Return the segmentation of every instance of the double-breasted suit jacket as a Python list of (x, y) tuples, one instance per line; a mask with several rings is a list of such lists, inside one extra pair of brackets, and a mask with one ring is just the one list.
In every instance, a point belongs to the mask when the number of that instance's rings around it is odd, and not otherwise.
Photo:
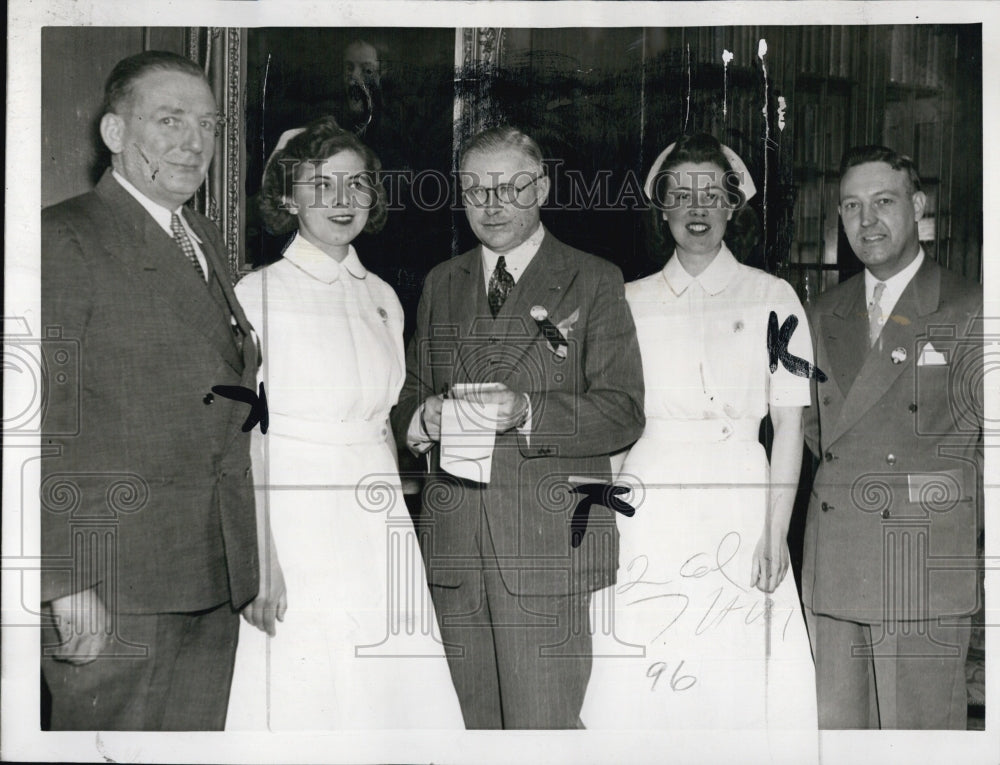
[[(207, 286), (171, 238), (108, 171), (95, 189), (42, 212), (42, 320), (46, 330), (79, 349), (79, 386), (49, 382), (43, 430), (46, 455), (42, 463), (42, 550), (50, 561), (71, 555), (74, 529), (101, 519), (113, 527), (114, 564), (106, 570), (75, 555), (72, 566), (54, 564), (42, 573), (42, 600), (47, 601), (115, 578), (113, 609), (126, 613), (193, 612), (231, 602), (237, 609), (257, 595), (259, 575), (248, 434), (240, 430), (250, 407), (211, 392), (215, 385), (240, 385), (255, 391), (258, 349), (229, 282), (221, 235), (210, 221), (187, 209), (184, 213), (208, 262)], [(46, 360), (55, 371), (57, 346), (47, 342)]]
[[(587, 533), (578, 547), (572, 544), (572, 519), (581, 495), (571, 492), (573, 484), (610, 480), (610, 454), (632, 444), (642, 432), (644, 391), (639, 350), (619, 271), (610, 263), (568, 247), (548, 234), (495, 318), (491, 316), (485, 291), (481, 247), (437, 266), (427, 277), (418, 312), (416, 333), (408, 349), (408, 377), (392, 420), (401, 440), (419, 404), (456, 383), (500, 382), (531, 397), (530, 435), (513, 430), (497, 435), (489, 484), (470, 483), (439, 470), (438, 447), (430, 451), (430, 474), (423, 496), (427, 533), (424, 549), (430, 584), (458, 586), (458, 571), (479, 554), (475, 538), (482, 524), (482, 507), (505, 587), (515, 595), (559, 595), (596, 590), (614, 582), (617, 568), (617, 533), (613, 511), (601, 506), (591, 507)], [(539, 316), (562, 329), (565, 345), (544, 336)]]
[(816, 613), (860, 623), (929, 619), (949, 615), (967, 615), (977, 608), (975, 554), (982, 481), (982, 381), (981, 290), (926, 259), (902, 293), (876, 344), (870, 348), (863, 272), (821, 295), (810, 313), (810, 325), (816, 349), (816, 365), (830, 377), (825, 383), (814, 382), (812, 406), (806, 413), (805, 433), (808, 444), (820, 461), (813, 485), (806, 526), (802, 585), (804, 604)]

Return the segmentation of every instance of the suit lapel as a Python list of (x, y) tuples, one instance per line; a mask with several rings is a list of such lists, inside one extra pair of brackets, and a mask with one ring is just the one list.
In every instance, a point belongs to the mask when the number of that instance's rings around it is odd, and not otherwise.
[[(95, 189), (113, 211), (118, 228), (116, 245), (110, 254), (125, 265), (137, 281), (144, 285), (151, 295), (180, 319), (205, 336), (234, 370), (241, 371), (243, 367), (240, 355), (234, 341), (228, 317), (212, 297), (208, 288), (172, 239), (125, 189), (108, 172)], [(213, 272), (217, 269), (215, 253), (204, 252)], [(200, 235), (203, 251), (211, 250), (208, 238)]]
[(559, 242), (547, 231), (542, 244), (508, 297), (496, 319), (507, 330), (504, 336), (506, 340), (515, 342), (520, 353), (506, 364), (504, 372), (497, 381), (505, 382), (520, 368), (520, 359), (532, 349), (538, 347), (541, 340), (541, 330), (531, 315), (532, 308), (540, 306), (545, 308), (549, 318), (555, 323), (558, 309), (575, 274), (565, 260)]
[[(922, 318), (938, 310), (940, 277), (937, 265), (925, 257), (925, 261), (901, 295), (881, 333), (880, 341), (869, 352), (848, 393), (831, 437), (831, 442), (847, 431), (865, 415), (885, 394), (902, 374), (917, 363), (916, 338), (925, 331)], [(892, 356), (895, 349), (903, 349), (904, 359), (899, 363), (893, 363)], [(867, 318), (865, 336), (867, 340)]]
[(868, 316), (865, 303), (864, 282), (862, 275), (847, 291), (841, 301), (826, 318), (825, 324), (822, 328), (823, 336), (834, 378), (842, 393), (846, 398), (869, 352), (868, 337)]
[(210, 293), (226, 314), (232, 316), (235, 320), (243, 339), (243, 367), (255, 371), (262, 362), (259, 341), (235, 294), (225, 250), (217, 248), (214, 243), (220, 238), (217, 232), (207, 230), (210, 225), (202, 217), (188, 216), (189, 222), (201, 240), (201, 246), (209, 266)]
[[(457, 325), (458, 333), (456, 339), (480, 338), (490, 317), (490, 313), (485, 293), (481, 249), (478, 247), (459, 256), (451, 275), (449, 286), (448, 305), (450, 309), (450, 321)], [(450, 382), (475, 382), (469, 372), (477, 366), (469, 355), (479, 343), (459, 342), (456, 351), (456, 361), (452, 369)]]

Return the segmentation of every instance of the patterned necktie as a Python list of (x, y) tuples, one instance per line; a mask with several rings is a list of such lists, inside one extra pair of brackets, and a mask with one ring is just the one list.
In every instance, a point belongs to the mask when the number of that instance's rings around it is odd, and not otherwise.
[(501, 255), (498, 260), (495, 269), (490, 277), (488, 289), (488, 300), (491, 312), (494, 318), (499, 313), (507, 297), (514, 286), (514, 280), (512, 276), (506, 269), (505, 257)]
[(880, 301), (886, 287), (886, 283), (879, 281), (875, 286), (872, 301), (869, 305), (869, 332), (870, 346), (874, 346), (881, 332), (883, 323), (882, 312)]
[(188, 258), (203, 281), (207, 281), (205, 273), (198, 259), (193, 245), (177, 214), (172, 214), (171, 219), (171, 229), (174, 239), (186, 257)]

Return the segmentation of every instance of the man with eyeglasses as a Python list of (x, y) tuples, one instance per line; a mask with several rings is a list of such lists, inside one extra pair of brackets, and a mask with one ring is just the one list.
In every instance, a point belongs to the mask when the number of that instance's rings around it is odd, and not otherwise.
[[(644, 427), (642, 371), (633, 322), (625, 301), (622, 277), (617, 267), (560, 243), (541, 225), (540, 212), (551, 187), (537, 143), (516, 128), (499, 126), (478, 134), (464, 147), (459, 173), (467, 219), (482, 245), (435, 268), (427, 277), (407, 358), (408, 378), (393, 418), (398, 436), (414, 453), (427, 455), (429, 474), (424, 490), (423, 555), (453, 678), (468, 728), (576, 728), (592, 664), (588, 612), (591, 592), (615, 582), (618, 534), (612, 509), (594, 503), (586, 515), (577, 509), (587, 490), (573, 488), (611, 480), (610, 455), (635, 441)], [(453, 431), (454, 398), (471, 385), (478, 404), (495, 407), (493, 452), (476, 481), (441, 470), (441, 444)]]

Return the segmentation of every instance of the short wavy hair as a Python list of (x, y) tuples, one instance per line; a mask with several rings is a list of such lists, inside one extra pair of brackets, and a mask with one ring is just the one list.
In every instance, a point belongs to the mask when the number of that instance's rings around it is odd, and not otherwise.
[(459, 169), (463, 168), (469, 155), (476, 153), (487, 153), (511, 149), (518, 151), (534, 163), (538, 165), (540, 174), (545, 175), (545, 167), (543, 155), (541, 149), (535, 140), (521, 130), (511, 125), (500, 125), (485, 129), (474, 136), (462, 147), (459, 163)]
[(841, 179), (850, 168), (863, 164), (881, 162), (889, 165), (893, 170), (906, 172), (911, 188), (911, 194), (921, 190), (921, 183), (916, 164), (911, 157), (901, 154), (886, 146), (872, 144), (851, 147), (843, 155), (839, 171)]
[(119, 61), (108, 77), (105, 84), (102, 114), (117, 113), (124, 108), (125, 102), (130, 99), (137, 81), (148, 73), (156, 71), (179, 72), (199, 79), (210, 87), (210, 84), (204, 72), (196, 62), (172, 52), (157, 50), (149, 50), (128, 57)]
[(386, 192), (379, 176), (382, 166), (376, 154), (351, 132), (341, 128), (331, 115), (310, 122), (302, 132), (296, 135), (270, 157), (265, 168), (259, 204), (259, 208), (266, 228), (271, 234), (283, 234), (295, 230), (298, 225), (297, 217), (288, 212), (288, 193), (292, 186), (297, 168), (304, 163), (321, 161), (344, 151), (353, 151), (362, 158), (367, 172), (371, 174), (371, 189), (376, 194), (363, 232), (371, 234), (377, 233), (384, 227), (387, 217), (387, 203)]

